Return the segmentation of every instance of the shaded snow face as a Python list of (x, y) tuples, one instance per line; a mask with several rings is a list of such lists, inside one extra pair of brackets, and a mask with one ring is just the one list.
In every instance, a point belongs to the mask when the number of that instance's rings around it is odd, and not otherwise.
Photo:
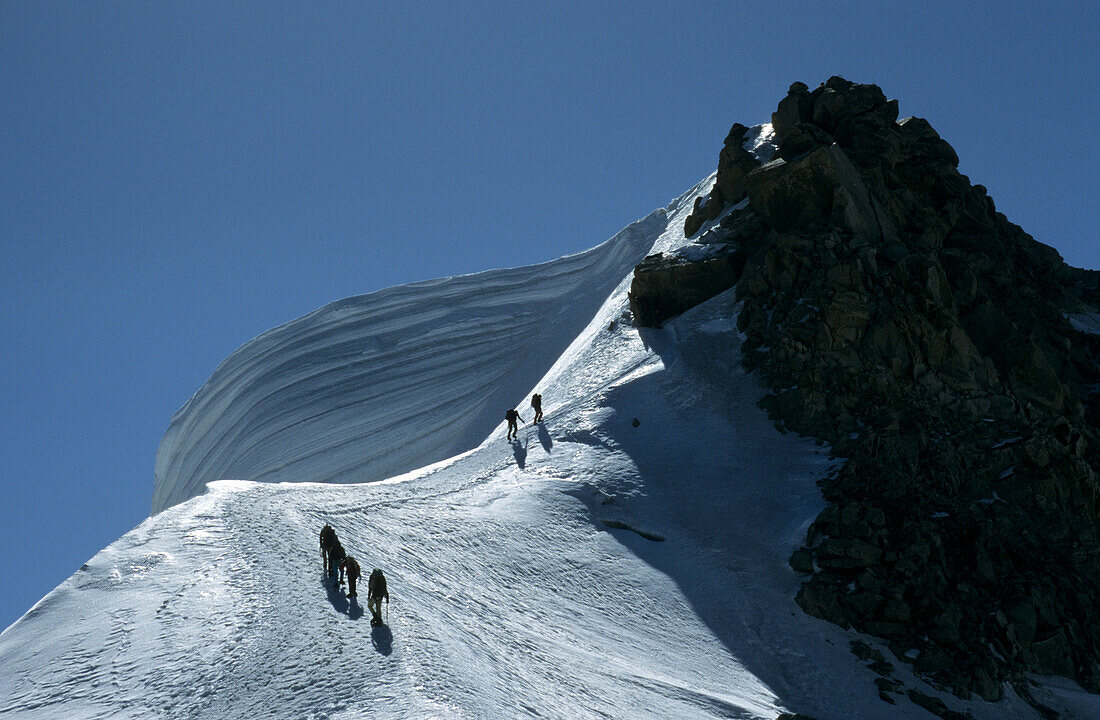
[[(687, 244), (680, 229), (695, 197), (713, 186), (713, 174), (666, 207), (631, 225), (609, 241), (589, 251), (539, 265), (410, 284), (334, 303), (254, 338), (229, 356), (173, 419), (158, 448), (152, 507), (154, 513), (202, 492), (206, 482), (225, 479), (277, 482), (357, 483), (375, 481), (433, 463), (475, 447), (501, 422), (505, 410), (518, 404), (523, 413), (528, 390), (542, 377), (644, 255)], [(749, 131), (745, 148), (763, 159), (774, 153), (770, 124)]]
[(207, 482), (229, 478), (268, 482), (371, 482), (429, 464), (477, 446), (502, 420), (506, 409), (525, 402), (525, 392), (541, 377), (665, 228), (668, 215), (663, 209), (636, 223), (596, 249), (539, 265), (406, 285), (335, 303), (255, 338), (230, 356), (174, 418), (157, 451), (153, 513), (200, 493)]
[(1100, 313), (1079, 313), (1066, 316), (1073, 328), (1079, 331), (1087, 334), (1100, 335)]

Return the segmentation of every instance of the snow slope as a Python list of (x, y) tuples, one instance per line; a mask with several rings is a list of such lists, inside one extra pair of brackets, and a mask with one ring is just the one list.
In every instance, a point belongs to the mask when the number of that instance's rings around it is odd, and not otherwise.
[(227, 478), (272, 482), (368, 482), (401, 473), (475, 447), (499, 421), (505, 408), (539, 379), (573, 337), (585, 326), (613, 288), (643, 256), (668, 219), (660, 209), (592, 250), (538, 265), (409, 284), (339, 301), (263, 334), (233, 352), (175, 416), (157, 451), (153, 513), (202, 492), (207, 482)]
[[(0, 635), (0, 718), (774, 718), (783, 710), (803, 712), (823, 720), (933, 717), (899, 695), (896, 706), (879, 700), (873, 673), (847, 649), (853, 634), (804, 615), (792, 601), (799, 582), (785, 560), (822, 504), (814, 482), (834, 464), (825, 451), (807, 440), (777, 433), (754, 404), (762, 391), (739, 368), (733, 294), (722, 294), (657, 330), (637, 330), (625, 321), (628, 268), (574, 334), (554, 325), (561, 348), (531, 385), (503, 398), (515, 403), (535, 389), (545, 395), (546, 421), (507, 443), (500, 424), (473, 450), (386, 480), (357, 484), (316, 483), (313, 469), (347, 464), (320, 452), (300, 477), (290, 468), (278, 476), (295, 482), (220, 481), (157, 514), (107, 548)], [(361, 606), (321, 580), (316, 532), (328, 520), (364, 567), (384, 567), (393, 593), (387, 626), (371, 628)], [(680, 245), (691, 193), (636, 228), (640, 253)], [(980, 719), (1039, 717), (1014, 696), (996, 705), (960, 702), (921, 684), (897, 661), (894, 677)], [(1065, 684), (1047, 690), (1043, 700), (1078, 718), (1100, 718), (1094, 699)], [(249, 370), (267, 388), (287, 388), (302, 366), (274, 352)], [(489, 373), (500, 357), (481, 354), (477, 325), (470, 324), (468, 349), (447, 362)], [(267, 339), (292, 349), (286, 325)], [(263, 437), (271, 427), (259, 413), (248, 422)], [(199, 423), (197, 436), (216, 447), (213, 431)], [(496, 335), (496, 313), (488, 312), (484, 335)], [(515, 369), (498, 377), (503, 385), (521, 381)], [(250, 445), (244, 432), (225, 447)], [(233, 383), (212, 380), (208, 394)]]
[(1089, 334), (1100, 335), (1100, 313), (1078, 313), (1069, 315), (1068, 314), (1067, 318), (1073, 328), (1081, 332)]

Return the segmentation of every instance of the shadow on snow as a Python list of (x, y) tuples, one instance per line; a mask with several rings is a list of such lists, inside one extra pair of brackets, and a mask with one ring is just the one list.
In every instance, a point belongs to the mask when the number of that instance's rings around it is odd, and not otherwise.
[(550, 452), (553, 445), (551, 437), (544, 424), (541, 421), (537, 426), (539, 440), (545, 451)]
[[(620, 489), (615, 487), (573, 492), (587, 506), (597, 527), (611, 527), (614, 538), (630, 551), (675, 582), (694, 611), (739, 662), (776, 694), (779, 704), (806, 702), (807, 692), (775, 656), (774, 647), (800, 647), (805, 626), (794, 619), (803, 614), (793, 600), (800, 582), (786, 561), (803, 536), (805, 525), (824, 505), (816, 484), (829, 465), (806, 439), (779, 434), (756, 404), (760, 388), (741, 374), (737, 333), (682, 332), (678, 343), (674, 331), (639, 329), (645, 345), (661, 356), (666, 369), (634, 379), (607, 392), (606, 404), (617, 412), (590, 438), (573, 432), (568, 439), (600, 446), (616, 446), (634, 462), (644, 492), (616, 503), (615, 512), (631, 522), (608, 521), (608, 509), (599, 500)], [(684, 543), (693, 548), (698, 561), (685, 562)], [(664, 536), (675, 542), (652, 542)], [(660, 533), (648, 533), (635, 528), (649, 528)]]
[[(340, 585), (335, 577), (326, 577), (322, 572), (322, 583), (325, 587), (329, 601), (337, 612), (344, 614), (349, 614), (349, 602), (344, 590)], [(358, 614), (362, 614), (361, 608)], [(356, 608), (358, 603), (355, 603)]]
[(526, 438), (522, 445), (518, 439), (510, 441), (517, 465), (520, 469), (524, 469), (527, 455)]
[(351, 598), (349, 604), (347, 613), (349, 618), (352, 620), (357, 620), (363, 616), (364, 611), (355, 598)]
[(392, 633), (388, 625), (384, 624), (373, 627), (371, 633), (372, 643), (376, 651), (385, 656), (391, 655), (392, 649), (392, 642), (393, 638)]

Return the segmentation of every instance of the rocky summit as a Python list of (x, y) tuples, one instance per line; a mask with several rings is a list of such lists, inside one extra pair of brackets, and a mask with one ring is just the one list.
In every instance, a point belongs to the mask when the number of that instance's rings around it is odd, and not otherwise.
[(736, 287), (744, 362), (769, 391), (760, 404), (781, 429), (819, 438), (844, 462), (821, 485), (827, 503), (789, 563), (805, 579), (796, 601), (806, 613), (889, 640), (896, 655), (926, 678), (961, 697), (1000, 698), (1006, 682), (1028, 697), (1027, 673), (1064, 675), (1100, 693), (1100, 337), (1074, 328), (1073, 315), (1095, 313), (1100, 299), (1100, 273), (1068, 267), (1053, 248), (1038, 242), (999, 212), (984, 188), (957, 171), (958, 156), (925, 119), (899, 118), (898, 105), (875, 86), (832, 77), (814, 90), (795, 82), (772, 116), (769, 142), (747, 143), (751, 129), (735, 123), (721, 149), (714, 188), (698, 200), (683, 230), (696, 241), (677, 253), (647, 257), (635, 270), (630, 299), (637, 323), (654, 326), (724, 290)]

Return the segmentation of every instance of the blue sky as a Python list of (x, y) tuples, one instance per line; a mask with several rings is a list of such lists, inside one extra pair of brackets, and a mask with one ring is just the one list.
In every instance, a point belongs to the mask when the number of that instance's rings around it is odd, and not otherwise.
[(1097, 135), (1100, 10), (1091, 2), (729, 3), (350, 3), (192, 2), (173, 3), (0, 2), (0, 588), (0, 628), (5, 627), (97, 551), (143, 520), (149, 511), (156, 446), (171, 417), (230, 351), (257, 334), (333, 300), (409, 281), (538, 262), (591, 247), (676, 196), (713, 170), (730, 124), (765, 122), (792, 80), (815, 86), (833, 74), (880, 85), (906, 115), (924, 116), (958, 150), (961, 171), (988, 188), (1000, 211), (1077, 266), (1100, 268)]

